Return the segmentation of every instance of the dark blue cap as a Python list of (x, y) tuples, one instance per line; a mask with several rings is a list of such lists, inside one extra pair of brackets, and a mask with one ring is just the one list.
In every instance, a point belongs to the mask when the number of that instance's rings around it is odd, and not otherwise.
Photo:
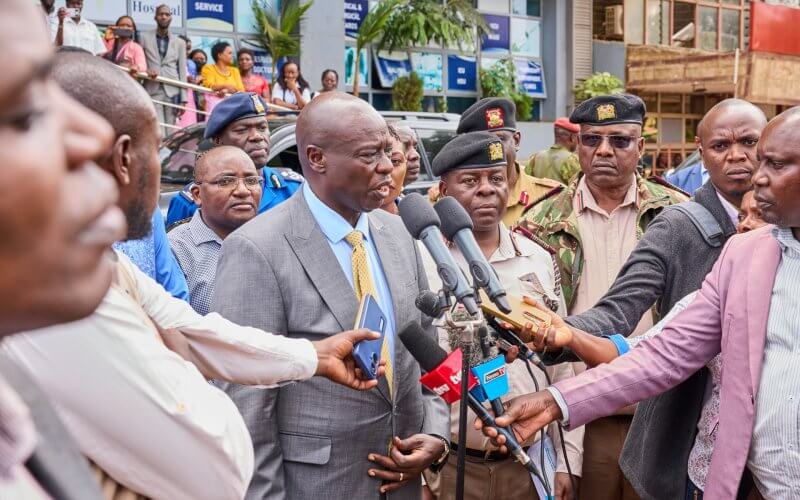
[(223, 100), (218, 104), (214, 108), (208, 118), (204, 134), (204, 138), (208, 139), (214, 137), (220, 133), (231, 123), (241, 119), (259, 116), (266, 116), (267, 108), (266, 104), (260, 96), (254, 93), (248, 92), (240, 92), (231, 95)]

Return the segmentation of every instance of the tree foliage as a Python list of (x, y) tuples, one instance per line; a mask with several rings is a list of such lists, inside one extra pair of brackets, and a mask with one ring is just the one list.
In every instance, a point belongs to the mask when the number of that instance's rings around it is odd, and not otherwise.
[(356, 36), (355, 67), (355, 71), (353, 77), (353, 95), (358, 96), (360, 92), (360, 70), (359, 72), (361, 53), (362, 49), (372, 43), (377, 41), (383, 34), (384, 28), (395, 7), (407, 0), (381, 0), (371, 8), (362, 21)]
[(607, 72), (598, 72), (574, 86), (573, 91), (576, 104), (597, 96), (615, 94), (620, 93), (624, 90), (622, 81), (615, 76)]
[(507, 97), (516, 103), (516, 118), (521, 121), (530, 120), (533, 103), (533, 99), (518, 88), (516, 77), (516, 69), (512, 60), (508, 58), (496, 62), (488, 69), (480, 69), (479, 73), (482, 93), (482, 97)]
[(283, 57), (296, 56), (300, 54), (300, 38), (296, 31), (296, 27), (307, 10), (313, 5), (313, 0), (301, 5), (298, 0), (284, 0), (279, 13), (265, 0), (252, 0), (251, 6), (256, 20), (256, 27), (259, 33), (257, 37), (260, 45), (269, 52), (272, 58), (272, 75), (276, 72), (277, 61)]
[(392, 109), (395, 111), (409, 111), (418, 112), (422, 111), (423, 89), (423, 80), (413, 71), (406, 76), (401, 76), (396, 79), (392, 87)]

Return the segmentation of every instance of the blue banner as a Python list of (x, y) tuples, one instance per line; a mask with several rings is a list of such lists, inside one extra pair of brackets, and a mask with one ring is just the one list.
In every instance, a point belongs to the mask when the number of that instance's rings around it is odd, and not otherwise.
[(471, 56), (448, 55), (447, 63), (448, 65), (448, 89), (460, 91), (475, 91), (477, 87), (476, 84), (477, 79), (476, 62), (476, 58)]
[(362, 23), (368, 12), (369, 4), (368, 0), (346, 0), (344, 3), (344, 12), (345, 34), (346, 39), (355, 40), (358, 30)]
[(396, 52), (390, 53), (382, 52), (378, 54), (374, 54), (376, 67), (382, 88), (391, 88), (394, 82), (398, 77), (408, 75), (412, 70), (412, 66), (407, 52)]
[(220, 31), (233, 31), (234, 17), (233, 0), (187, 0), (187, 26), (190, 28)]
[(504, 54), (509, 52), (510, 46), (510, 32), (509, 34), (510, 22), (509, 17), (503, 16), (484, 14), (484, 18), (490, 29), (490, 34), (482, 36), (481, 45), (482, 52), (488, 54)]
[(541, 62), (527, 59), (514, 58), (514, 63), (516, 70), (517, 83), (525, 94), (535, 98), (546, 98), (546, 93), (543, 69)]

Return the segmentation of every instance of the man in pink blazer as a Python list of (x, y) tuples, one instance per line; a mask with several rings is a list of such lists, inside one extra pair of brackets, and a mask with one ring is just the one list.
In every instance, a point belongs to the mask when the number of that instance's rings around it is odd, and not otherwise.
[[(518, 397), (507, 404), (506, 414), (496, 420), (499, 426), (513, 425), (518, 437), (525, 438), (553, 420), (562, 419), (568, 428), (578, 427), (627, 405), (659, 394), (681, 383), (721, 351), (723, 358), (720, 409), (716, 444), (704, 494), (708, 499), (735, 498), (744, 469), (749, 469), (761, 494), (766, 498), (800, 498), (800, 345), (800, 158), (800, 107), (793, 108), (776, 117), (766, 127), (758, 144), (759, 168), (753, 179), (756, 199), (766, 221), (773, 224), (747, 234), (731, 238), (692, 304), (669, 324), (660, 335), (643, 342), (624, 356), (539, 392)], [(503, 443), (493, 428), (483, 428), (485, 434)]]

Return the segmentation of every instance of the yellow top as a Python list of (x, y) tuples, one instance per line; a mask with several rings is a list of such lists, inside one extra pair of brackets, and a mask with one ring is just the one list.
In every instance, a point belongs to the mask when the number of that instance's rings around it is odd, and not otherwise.
[(203, 85), (209, 88), (219, 85), (232, 85), (240, 92), (244, 92), (244, 88), (238, 68), (232, 66), (228, 68), (229, 72), (228, 75), (223, 75), (215, 64), (207, 64), (203, 66), (201, 73), (203, 80)]

